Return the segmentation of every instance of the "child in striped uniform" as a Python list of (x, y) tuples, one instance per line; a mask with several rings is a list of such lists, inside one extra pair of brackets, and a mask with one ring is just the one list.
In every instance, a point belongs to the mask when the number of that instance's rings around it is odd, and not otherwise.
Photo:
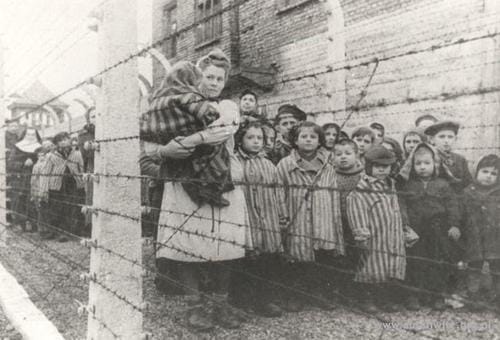
[[(344, 255), (344, 245), (341, 221), (340, 206), (340, 200), (338, 191), (325, 189), (326, 188), (335, 188), (337, 184), (334, 168), (330, 159), (331, 153), (322, 147), (325, 141), (324, 133), (321, 127), (306, 120), (291, 130), (290, 140), (294, 148), (290, 155), (281, 160), (278, 166), (279, 182), (284, 185), (283, 203), (286, 208), (286, 220), (285, 231), (287, 236), (286, 245), (286, 252), (294, 261), (290, 266), (290, 284), (299, 289), (305, 289), (309, 296), (314, 296), (313, 303), (325, 309), (329, 309), (331, 305), (324, 295), (328, 282), (324, 267), (315, 262), (320, 251), (328, 251), (330, 255), (337, 256)], [(287, 310), (292, 311), (297, 311), (303, 308), (303, 299), (290, 295), (287, 302)], [(312, 189), (318, 185), (321, 189)]]
[[(244, 294), (240, 291), (237, 295), (245, 295), (259, 314), (268, 317), (277, 317), (282, 315), (281, 308), (272, 302), (274, 287), (268, 282), (278, 279), (279, 255), (283, 250), (280, 229), (280, 207), (278, 197), (280, 190), (273, 186), (278, 180), (278, 174), (275, 165), (265, 157), (264, 147), (266, 135), (262, 124), (255, 121), (246, 123), (238, 132), (236, 136), (237, 150), (237, 156), (243, 167), (245, 184), (243, 188), (247, 205), (250, 225), (250, 231), (252, 242), (257, 258), (250, 258), (246, 260), (245, 266), (250, 275), (244, 279), (240, 286), (253, 286), (253, 290), (248, 294)], [(258, 276), (264, 280), (255, 279)]]
[(359, 182), (356, 190), (350, 193), (347, 198), (347, 210), (349, 225), (355, 230), (364, 230), (364, 233), (359, 233), (355, 238), (359, 247), (366, 250), (361, 257), (359, 266), (354, 279), (361, 284), (365, 294), (362, 304), (363, 309), (370, 314), (378, 311), (374, 301), (374, 297), (380, 298), (380, 307), (389, 312), (399, 311), (395, 290), (398, 286), (398, 281), (404, 281), (406, 268), (404, 226), (403, 217), (405, 213), (400, 205), (396, 194), (395, 181), (389, 177), (392, 167), (396, 161), (394, 154), (382, 146), (376, 145), (365, 153), (365, 173)]

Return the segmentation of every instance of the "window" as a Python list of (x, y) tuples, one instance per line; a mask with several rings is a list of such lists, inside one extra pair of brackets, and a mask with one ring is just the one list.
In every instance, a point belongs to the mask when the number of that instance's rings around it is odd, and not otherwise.
[(168, 58), (172, 58), (176, 56), (177, 52), (177, 8), (176, 1), (165, 6), (163, 16), (163, 29), (165, 33), (165, 38), (170, 37), (163, 42), (163, 49), (164, 55)]
[(313, 0), (277, 0), (275, 1), (276, 5), (276, 11), (277, 13), (281, 13), (286, 11), (291, 10), (301, 5), (309, 2)]
[(214, 40), (222, 35), (222, 5), (221, 0), (196, 0), (195, 5), (195, 19), (199, 24), (196, 29), (195, 44), (197, 45)]

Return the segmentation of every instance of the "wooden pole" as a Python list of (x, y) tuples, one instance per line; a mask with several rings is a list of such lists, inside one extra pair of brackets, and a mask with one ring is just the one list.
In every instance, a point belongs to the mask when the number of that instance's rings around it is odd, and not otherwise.
[[(6, 156), (6, 150), (5, 146), (6, 142), (5, 137), (5, 133), (6, 127), (4, 127), (6, 115), (4, 81), (4, 46), (0, 37), (0, 126), (0, 173), (6, 174), (6, 164), (5, 160)], [(0, 175), (0, 206), (4, 207), (0, 211), (0, 247), (5, 247), (7, 244), (7, 231), (6, 226), (7, 222), (6, 217), (6, 175)]]
[[(100, 212), (93, 216), (92, 238), (98, 245), (91, 250), (90, 274), (96, 278), (90, 282), (88, 328), (87, 338), (95, 340), (116, 338), (136, 340), (141, 338), (143, 317), (140, 307), (142, 303), (142, 249), (140, 224), (132, 220)], [(134, 58), (103, 74), (101, 92), (96, 118), (96, 139), (112, 139), (118, 137), (137, 135), (139, 131), (139, 123), (137, 116), (139, 105), (139, 97), (137, 60)], [(137, 51), (137, 0), (111, 0), (104, 3), (102, 10), (102, 22), (99, 28), (99, 44), (103, 66), (108, 67), (125, 58)], [(140, 183), (136, 180), (128, 180), (121, 178), (101, 177), (94, 187), (94, 206), (103, 210), (140, 217)], [(104, 173), (139, 175), (139, 139), (101, 143), (99, 151), (95, 153), (95, 172)], [(115, 254), (127, 257), (127, 262)]]

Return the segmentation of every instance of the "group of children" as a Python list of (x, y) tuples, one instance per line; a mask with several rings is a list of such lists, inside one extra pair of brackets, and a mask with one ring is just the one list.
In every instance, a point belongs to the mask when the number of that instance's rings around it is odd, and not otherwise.
[[(306, 301), (327, 309), (333, 308), (332, 301), (356, 302), (366, 312), (373, 313), (380, 309), (390, 312), (401, 310), (404, 305), (410, 310), (418, 310), (425, 304), (439, 311), (447, 308), (444, 297), (461, 292), (466, 301), (477, 301), (486, 291), (500, 308), (500, 199), (499, 181), (500, 159), (497, 155), (484, 156), (478, 163), (474, 178), (470, 174), (466, 159), (453, 151), (460, 124), (450, 121), (439, 121), (431, 116), (419, 117), (414, 128), (404, 135), (402, 146), (395, 140), (385, 136), (384, 127), (378, 123), (355, 129), (349, 138), (334, 122), (321, 127), (305, 119), (305, 115), (297, 106), (285, 105), (279, 109), (273, 126), (255, 114), (248, 114), (241, 108), (243, 122), (236, 138), (237, 154), (244, 168), (245, 180), (244, 188), (249, 214), (253, 248), (260, 255), (253, 259), (261, 265), (249, 266), (250, 276), (282, 283), (265, 285), (256, 282), (251, 300), (257, 310), (268, 316), (280, 316), (283, 310), (300, 311)], [(272, 293), (287, 291), (279, 306)], [(247, 96), (253, 96), (255, 105), (258, 97), (249, 91), (241, 96), (242, 104)], [(486, 269), (493, 283), (484, 286)], [(276, 261), (276, 254), (282, 254), (287, 261)]]

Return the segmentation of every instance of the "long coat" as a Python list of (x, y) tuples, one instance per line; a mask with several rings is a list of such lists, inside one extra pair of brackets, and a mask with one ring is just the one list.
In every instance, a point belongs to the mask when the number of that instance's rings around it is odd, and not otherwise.
[[(160, 213), (158, 233), (157, 258), (166, 258), (172, 260), (186, 262), (201, 262), (231, 260), (245, 257), (245, 250), (252, 247), (248, 224), (248, 217), (243, 190), (241, 186), (236, 186), (234, 190), (223, 194), (223, 198), (227, 199), (231, 204), (227, 207), (216, 207), (206, 204), (199, 206), (192, 201), (179, 182), (165, 182), (162, 204), (162, 209)], [(241, 164), (233, 153), (234, 146), (233, 140), (226, 141), (226, 146), (231, 156), (231, 173), (234, 181), (243, 181), (243, 175)]]
[[(10, 196), (12, 201), (11, 204), (11, 209), (14, 213), (13, 218), (14, 223), (20, 224), (24, 224), (29, 218), (33, 217), (30, 202), (31, 175), (33, 166), (37, 160), (35, 153), (26, 153), (14, 146), (14, 147), (9, 156), (7, 163), (7, 171), (9, 174)], [(32, 165), (28, 166), (24, 163), (29, 159), (32, 161)]]
[(464, 202), (466, 210), (466, 227), (464, 232), (466, 241), (466, 259), (469, 261), (500, 260), (500, 184), (490, 189), (481, 189), (477, 184), (472, 184), (464, 190)]
[(282, 192), (282, 188), (278, 188), (271, 186), (264, 186), (274, 184), (278, 182), (278, 174), (277, 169), (273, 163), (262, 155), (251, 156), (247, 154), (242, 150), (238, 150), (237, 155), (243, 167), (244, 181), (249, 184), (243, 186), (249, 215), (250, 229), (250, 233), (252, 238), (253, 246), (260, 251), (273, 253), (283, 251), (279, 225), (280, 215), (285, 214), (282, 210), (280, 204), (279, 196)]
[(451, 226), (459, 227), (459, 210), (455, 193), (446, 180), (439, 178), (433, 178), (426, 185), (419, 179), (410, 179), (403, 187), (410, 225), (421, 239), (413, 247), (408, 249), (408, 271), (407, 275), (411, 284), (417, 287), (439, 292), (445, 291), (447, 285), (448, 275), (452, 268), (440, 261), (450, 263), (454, 261), (453, 256), (454, 242), (448, 236), (448, 231)]
[[(292, 257), (299, 261), (315, 261), (315, 249), (334, 250), (340, 255), (344, 256), (345, 252), (340, 207), (340, 196), (338, 190), (328, 190), (323, 187), (333, 188), (337, 187), (335, 170), (327, 158), (329, 154), (325, 149), (320, 149), (317, 156), (324, 167), (319, 171), (306, 170), (297, 151), (293, 150), (291, 154), (280, 161), (278, 165), (278, 171), (280, 182), (284, 187), (283, 203), (286, 208), (286, 216), (289, 220), (287, 232), (287, 250)], [(322, 188), (318, 189), (311, 189), (311, 184)]]
[(375, 283), (386, 282), (392, 279), (404, 280), (406, 267), (404, 234), (402, 214), (399, 203), (394, 181), (390, 179), (390, 184), (364, 174), (357, 186), (357, 190), (351, 192), (347, 198), (347, 209), (349, 224), (355, 230), (365, 230), (369, 232), (369, 249), (361, 259), (359, 268), (354, 279), (359, 282)]

